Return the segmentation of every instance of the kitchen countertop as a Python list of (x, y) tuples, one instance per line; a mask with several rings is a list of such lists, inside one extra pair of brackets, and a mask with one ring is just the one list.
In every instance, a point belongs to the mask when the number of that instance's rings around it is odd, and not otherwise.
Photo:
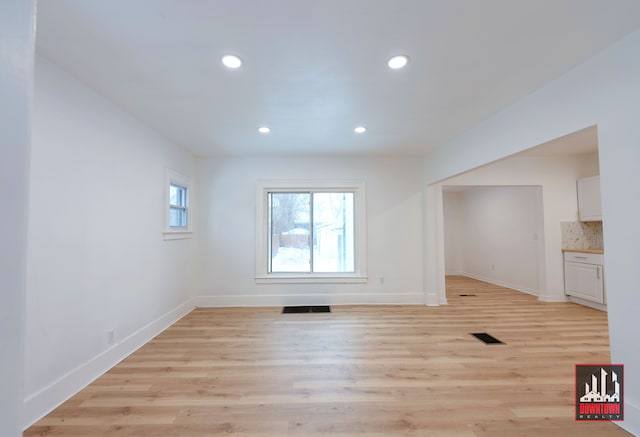
[(581, 249), (563, 248), (562, 251), (565, 252), (590, 253), (591, 254), (604, 254), (604, 250), (602, 249)]

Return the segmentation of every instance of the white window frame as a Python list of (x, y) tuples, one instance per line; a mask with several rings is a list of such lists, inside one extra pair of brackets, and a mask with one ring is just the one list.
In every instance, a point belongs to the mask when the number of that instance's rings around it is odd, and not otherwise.
[[(191, 200), (193, 196), (192, 188), (193, 184), (190, 178), (171, 169), (166, 168), (165, 171), (165, 185), (164, 196), (165, 200), (164, 204), (165, 224), (165, 228), (163, 232), (164, 240), (188, 239), (192, 238), (193, 230), (192, 225), (193, 221), (193, 217), (191, 205)], [(186, 205), (187, 227), (170, 227), (170, 187), (172, 184), (185, 188), (187, 192), (186, 197)]]
[[(366, 213), (366, 196), (365, 183), (361, 181), (306, 181), (258, 181), (256, 195), (256, 283), (363, 283), (367, 282)], [(275, 192), (354, 192), (354, 236), (355, 246), (354, 250), (355, 262), (354, 272), (343, 273), (337, 272), (326, 273), (304, 272), (281, 273), (268, 271), (269, 249), (269, 209), (268, 194)]]

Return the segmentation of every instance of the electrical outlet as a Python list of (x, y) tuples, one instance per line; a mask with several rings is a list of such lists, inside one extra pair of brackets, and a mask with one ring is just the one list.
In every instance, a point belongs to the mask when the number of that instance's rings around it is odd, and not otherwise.
[(107, 344), (110, 345), (114, 344), (115, 338), (115, 334), (114, 330), (111, 330), (107, 331)]
[(384, 277), (380, 277), (379, 280), (380, 285), (384, 285), (385, 280)]
[(495, 270), (495, 265), (493, 264), (491, 264), (491, 269), (492, 271)]

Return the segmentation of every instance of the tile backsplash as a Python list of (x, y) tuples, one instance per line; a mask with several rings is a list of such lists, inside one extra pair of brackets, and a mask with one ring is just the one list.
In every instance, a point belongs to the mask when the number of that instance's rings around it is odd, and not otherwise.
[(601, 221), (596, 221), (592, 222), (561, 222), (562, 248), (577, 249), (604, 249), (603, 242), (603, 230)]

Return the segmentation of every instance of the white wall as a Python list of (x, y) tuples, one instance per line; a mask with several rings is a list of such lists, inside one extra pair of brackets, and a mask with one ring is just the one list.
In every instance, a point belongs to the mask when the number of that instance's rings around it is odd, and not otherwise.
[[(474, 187), (456, 194), (454, 210), (446, 205), (451, 199), (445, 192), (444, 201), (445, 239), (452, 237), (458, 248), (452, 248), (450, 243), (445, 243), (445, 250), (458, 249), (457, 255), (450, 253), (447, 259), (459, 258), (458, 267), (460, 274), (532, 294), (538, 295), (539, 291), (537, 234), (542, 212), (538, 204), (538, 187)], [(452, 236), (446, 233), (447, 225), (451, 221), (458, 229), (458, 236)]]
[(464, 274), (463, 253), (464, 248), (463, 243), (463, 217), (462, 208), (463, 192), (453, 191), (443, 191), (443, 216), (444, 220), (443, 224), (444, 230), (445, 273), (448, 275), (459, 275)]
[(23, 361), (26, 264), (28, 177), (28, 160), (32, 104), (35, 2), (26, 0), (0, 1), (0, 197), (1, 201), (0, 212), (0, 436), (15, 437), (21, 435), (21, 413), (23, 390)]
[[(169, 143), (157, 134), (43, 58), (36, 57), (35, 94), (30, 188), (27, 287), (26, 371), (25, 380), (27, 425), (104, 371), (171, 321), (189, 309), (183, 306), (193, 295), (195, 240), (163, 241), (164, 218), (165, 166), (189, 176), (195, 176), (195, 160), (191, 154)], [(107, 343), (109, 329), (115, 331), (114, 346)]]
[[(413, 158), (240, 158), (236, 159), (199, 159), (198, 164), (198, 183), (201, 203), (199, 253), (201, 305), (273, 305), (363, 303), (423, 303), (422, 280), (422, 217), (421, 190), (423, 177), (421, 161)], [(369, 281), (365, 284), (256, 284), (255, 253), (256, 181), (269, 179), (287, 180), (363, 180), (366, 185), (368, 267)]]
[[(589, 126), (597, 124), (602, 192), (609, 324), (612, 362), (625, 364), (625, 421), (617, 424), (636, 434), (640, 434), (640, 377), (640, 354), (635, 333), (638, 329), (638, 315), (640, 311), (640, 294), (637, 290), (640, 279), (640, 254), (637, 250), (640, 233), (636, 220), (640, 213), (640, 205), (632, 199), (640, 199), (640, 184), (634, 183), (640, 163), (640, 126), (637, 122), (640, 98), (640, 56), (640, 31), (636, 31), (596, 56), (521, 101), (475, 127), (450, 143), (438, 148), (425, 159), (427, 183), (433, 183)], [(431, 274), (435, 274), (428, 264), (424, 268)], [(428, 208), (437, 208), (431, 203)]]

